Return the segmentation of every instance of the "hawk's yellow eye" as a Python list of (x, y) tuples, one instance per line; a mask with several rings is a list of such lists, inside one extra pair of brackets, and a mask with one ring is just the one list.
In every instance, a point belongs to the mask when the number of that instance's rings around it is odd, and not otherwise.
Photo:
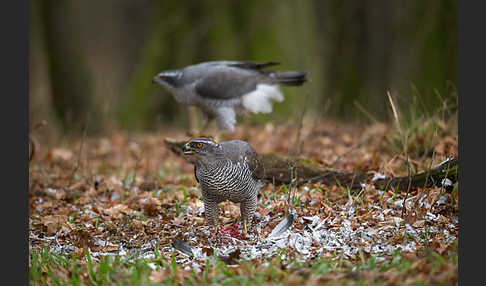
[(204, 145), (203, 144), (199, 142), (200, 143), (196, 143), (196, 147), (200, 148)]

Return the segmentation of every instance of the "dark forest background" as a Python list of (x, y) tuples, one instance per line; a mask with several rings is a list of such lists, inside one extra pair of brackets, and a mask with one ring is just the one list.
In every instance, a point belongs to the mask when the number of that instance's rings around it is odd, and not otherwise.
[(123, 0), (87, 1), (44, 0), (30, 2), (29, 105), (31, 127), (46, 120), (50, 134), (96, 134), (119, 129), (138, 131), (156, 130), (168, 126), (184, 128), (189, 126), (187, 108), (176, 103), (170, 94), (150, 80), (161, 70), (179, 68), (202, 61), (217, 60), (277, 61), (282, 63), (277, 69), (309, 71), (309, 82), (302, 88), (284, 88), (285, 101), (274, 106), (274, 114), (251, 116), (251, 121), (260, 122), (271, 119), (276, 122), (294, 119), (306, 109), (306, 115), (355, 122), (390, 121), (392, 114), (386, 92), (390, 92), (405, 115), (413, 116), (435, 112), (447, 102), (457, 104), (457, 1), (388, 0), (352, 1), (333, 0), (323, 1), (257, 0), (235, 1), (177, 1)]

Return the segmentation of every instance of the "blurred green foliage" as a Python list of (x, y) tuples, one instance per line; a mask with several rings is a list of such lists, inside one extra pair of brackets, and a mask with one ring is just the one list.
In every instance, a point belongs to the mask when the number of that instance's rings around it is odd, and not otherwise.
[(385, 91), (390, 91), (401, 106), (411, 106), (418, 96), (424, 112), (435, 112), (444, 100), (456, 97), (457, 73), (457, 1), (448, 0), (440, 1), (352, 1), (330, 0), (324, 1), (258, 0), (236, 1), (157, 1), (141, 0), (61, 1), (30, 1), (30, 121), (47, 120), (62, 132), (79, 132), (88, 120), (88, 132), (101, 132), (116, 127), (138, 130), (155, 129), (167, 125), (186, 128), (189, 124), (187, 108), (176, 103), (169, 93), (151, 81), (152, 77), (162, 70), (179, 68), (202, 61), (227, 60), (278, 61), (283, 64), (276, 69), (309, 71), (309, 82), (302, 88), (289, 87), (283, 88), (286, 100), (275, 105), (273, 114), (252, 116), (251, 120), (258, 122), (269, 120), (287, 120), (299, 117), (305, 107), (309, 115), (334, 117), (344, 120), (367, 120), (370, 116), (377, 120), (388, 120), (392, 117)]

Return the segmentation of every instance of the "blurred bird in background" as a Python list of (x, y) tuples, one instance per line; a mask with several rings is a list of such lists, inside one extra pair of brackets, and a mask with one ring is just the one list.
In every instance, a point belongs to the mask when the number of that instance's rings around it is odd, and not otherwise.
[(293, 86), (302, 86), (306, 81), (307, 72), (301, 71), (283, 71), (263, 70), (267, 67), (280, 64), (276, 62), (269, 62), (211, 61), (188, 66), (182, 69), (162, 71), (153, 78), (153, 82), (158, 83), (172, 93), (176, 100), (182, 104), (197, 106), (201, 109), (206, 121), (204, 127), (200, 130), (199, 135), (206, 131), (211, 121), (215, 120), (220, 130), (233, 132), (236, 124), (236, 115), (248, 112), (257, 113), (272, 113), (273, 102), (282, 102), (284, 98), (279, 88), (280, 85)]

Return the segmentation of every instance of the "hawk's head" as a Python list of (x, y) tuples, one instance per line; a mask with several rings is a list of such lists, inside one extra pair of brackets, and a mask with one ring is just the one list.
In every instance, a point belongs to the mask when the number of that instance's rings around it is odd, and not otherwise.
[(218, 143), (208, 138), (196, 138), (190, 140), (184, 145), (183, 150), (184, 155), (192, 157), (196, 157), (194, 159), (210, 158), (215, 157), (222, 154), (222, 146)]
[(152, 81), (157, 83), (168, 88), (176, 88), (180, 86), (182, 84), (181, 79), (182, 75), (183, 75), (182, 71), (178, 70), (169, 70), (161, 72), (152, 78)]

